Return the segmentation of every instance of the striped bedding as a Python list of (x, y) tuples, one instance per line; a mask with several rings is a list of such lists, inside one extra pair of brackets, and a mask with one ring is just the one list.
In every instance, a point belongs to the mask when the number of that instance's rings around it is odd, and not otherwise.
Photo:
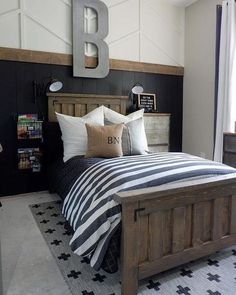
[(162, 185), (168, 183), (202, 177), (203, 178), (216, 175), (222, 175), (236, 172), (236, 170), (228, 166), (183, 153), (155, 153), (151, 154), (107, 159), (93, 165), (84, 172), (75, 182), (64, 201), (63, 208), (63, 214), (73, 228), (74, 234), (70, 242), (70, 245), (75, 254), (89, 257), (91, 266), (97, 270), (100, 268), (102, 261), (107, 249), (109, 241), (119, 225), (121, 221), (121, 206), (112, 199), (113, 195), (118, 192), (128, 190)]

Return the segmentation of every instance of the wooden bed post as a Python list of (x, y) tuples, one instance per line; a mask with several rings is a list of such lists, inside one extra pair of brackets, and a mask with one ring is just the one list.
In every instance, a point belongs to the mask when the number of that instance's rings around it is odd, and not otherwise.
[(134, 202), (130, 203), (125, 203), (122, 207), (122, 241), (121, 246), (122, 244), (121, 253), (121, 274), (122, 288), (121, 295), (136, 295), (138, 290), (138, 256), (139, 248), (137, 244), (138, 238), (139, 224), (135, 218), (135, 213), (138, 208), (138, 202)]

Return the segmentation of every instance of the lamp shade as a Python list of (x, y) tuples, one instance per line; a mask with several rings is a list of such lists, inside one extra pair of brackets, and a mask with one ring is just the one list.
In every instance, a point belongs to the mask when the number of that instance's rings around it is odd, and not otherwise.
[(136, 83), (132, 88), (132, 90), (131, 90), (133, 94), (138, 94), (143, 93), (144, 89), (144, 88), (140, 83)]
[(48, 89), (52, 92), (56, 92), (60, 90), (61, 88), (62, 90), (63, 84), (63, 83), (57, 79), (53, 79), (49, 82), (48, 87)]

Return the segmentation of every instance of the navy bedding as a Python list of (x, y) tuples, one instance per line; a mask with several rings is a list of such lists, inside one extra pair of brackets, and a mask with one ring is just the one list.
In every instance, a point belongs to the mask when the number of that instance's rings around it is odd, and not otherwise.
[(48, 170), (48, 174), (49, 188), (50, 192), (55, 192), (64, 200), (66, 196), (69, 192), (73, 184), (81, 174), (91, 166), (105, 159), (102, 158), (85, 158), (82, 156), (76, 156), (64, 163), (62, 157), (60, 158), (51, 165)]
[[(124, 157), (109, 159), (84, 159), (75, 157), (64, 164), (65, 168), (63, 174), (65, 178), (61, 177), (58, 184), (59, 188), (57, 192), (62, 192), (62, 197), (64, 198), (63, 213), (73, 228), (74, 234), (70, 243), (72, 250), (77, 254), (89, 258), (91, 266), (98, 270), (102, 265), (113, 236), (120, 229), (121, 219), (121, 206), (113, 200), (112, 196), (119, 191), (156, 186), (177, 181), (184, 181), (195, 178), (201, 178), (232, 173), (236, 173), (236, 170), (228, 166), (183, 153), (157, 153), (145, 155)], [(62, 185), (67, 187), (62, 189)], [(75, 175), (79, 171), (79, 175)]]

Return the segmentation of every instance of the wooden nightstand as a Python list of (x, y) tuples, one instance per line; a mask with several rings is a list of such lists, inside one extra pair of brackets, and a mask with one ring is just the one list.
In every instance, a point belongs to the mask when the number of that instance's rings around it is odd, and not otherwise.
[(170, 114), (166, 113), (145, 113), (144, 116), (144, 122), (147, 139), (148, 143), (149, 151), (154, 152), (165, 152), (169, 151), (169, 136), (170, 118)]
[(236, 133), (224, 133), (223, 148), (223, 163), (236, 168)]

